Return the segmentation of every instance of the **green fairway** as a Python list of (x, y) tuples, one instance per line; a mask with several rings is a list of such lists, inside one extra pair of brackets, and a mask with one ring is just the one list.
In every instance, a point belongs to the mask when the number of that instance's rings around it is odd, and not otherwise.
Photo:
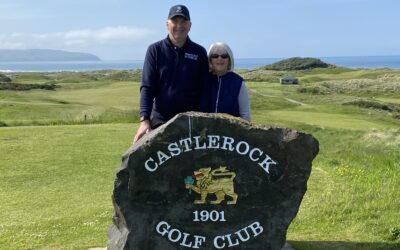
[[(69, 73), (63, 78), (54, 73), (51, 77), (59, 79), (59, 87), (54, 91), (33, 90), (29, 91), (0, 91), (0, 122), (4, 123), (11, 126), (20, 125), (43, 125), (66, 124), (95, 123), (122, 122), (132, 122), (138, 118), (138, 106), (139, 84), (127, 81), (118, 81), (111, 79), (100, 79), (95, 82), (91, 81), (75, 82), (80, 80), (74, 79), (72, 83), (65, 83), (69, 78)], [(18, 77), (19, 81), (26, 82), (30, 80), (21, 77), (30, 77), (38, 81), (37, 76), (23, 75)]]
[(309, 125), (321, 127), (336, 128), (340, 129), (359, 130), (367, 130), (372, 128), (376, 128), (381, 129), (390, 128), (390, 125), (382, 124), (376, 121), (372, 121), (366, 117), (357, 115), (345, 114), (336, 114), (322, 113), (302, 111), (276, 111), (266, 112), (267, 116), (272, 120), (276, 120), (295, 121)]
[[(58, 87), (54, 90), (0, 91), (0, 249), (87, 249), (91, 247), (104, 247), (107, 242), (107, 230), (112, 223), (112, 205), (111, 198), (116, 170), (119, 166), (122, 155), (130, 146), (138, 124), (139, 88), (139, 72), (108, 72), (66, 73), (15, 73), (11, 75), (14, 81), (21, 83), (55, 83)], [(290, 72), (301, 80), (299, 85), (280, 85), (276, 80), (287, 72), (262, 71), (241, 72), (249, 87), (253, 122), (257, 124), (291, 128), (311, 134), (319, 140), (320, 152), (314, 162), (306, 193), (297, 216), (289, 227), (287, 239), (297, 250), (322, 249), (391, 250), (400, 249), (399, 191), (400, 187), (400, 70), (356, 70), (333, 68), (306, 71)]]

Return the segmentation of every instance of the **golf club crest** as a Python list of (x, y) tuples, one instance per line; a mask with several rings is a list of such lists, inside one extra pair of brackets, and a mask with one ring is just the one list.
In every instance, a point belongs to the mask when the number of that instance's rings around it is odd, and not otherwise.
[(184, 180), (186, 189), (189, 189), (189, 193), (190, 195), (192, 190), (200, 195), (200, 199), (194, 200), (194, 204), (221, 204), (225, 200), (227, 204), (236, 204), (238, 196), (235, 192), (234, 187), (234, 180), (237, 174), (223, 166), (221, 166), (213, 171), (211, 167), (200, 168), (194, 171), (192, 176), (187, 176)]

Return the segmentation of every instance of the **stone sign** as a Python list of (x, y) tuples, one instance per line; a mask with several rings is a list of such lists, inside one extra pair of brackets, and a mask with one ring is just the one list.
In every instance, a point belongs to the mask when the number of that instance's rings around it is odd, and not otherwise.
[(108, 249), (168, 250), (177, 249), (281, 249), (285, 243), (287, 228), (296, 215), (307, 187), (307, 183), (311, 170), (312, 161), (318, 152), (318, 141), (311, 136), (291, 129), (256, 126), (240, 119), (225, 115), (188, 112), (178, 115), (166, 124), (152, 131), (132, 146), (123, 157), (121, 166), (116, 175), (113, 197), (114, 209), (113, 224), (109, 231)]

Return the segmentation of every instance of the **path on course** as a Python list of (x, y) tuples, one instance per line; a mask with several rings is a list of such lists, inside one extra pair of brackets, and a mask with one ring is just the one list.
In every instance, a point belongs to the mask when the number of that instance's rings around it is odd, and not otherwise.
[[(260, 93), (256, 90), (252, 89), (248, 89), (252, 92), (256, 94), (260, 95), (264, 97), (270, 97), (279, 98), (279, 97), (271, 95), (267, 95), (267, 94)], [(283, 99), (289, 102), (301, 105), (308, 105), (308, 104), (298, 101), (294, 100), (289, 98), (283, 97)]]

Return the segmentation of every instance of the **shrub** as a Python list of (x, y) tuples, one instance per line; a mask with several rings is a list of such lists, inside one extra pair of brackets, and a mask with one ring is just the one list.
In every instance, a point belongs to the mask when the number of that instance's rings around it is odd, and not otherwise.
[(328, 93), (323, 89), (317, 86), (313, 86), (311, 87), (302, 87), (297, 89), (297, 92), (302, 93), (315, 94), (319, 94), (323, 95)]
[(363, 108), (369, 108), (374, 109), (387, 111), (391, 112), (392, 110), (392, 108), (385, 104), (378, 103), (378, 102), (363, 100), (358, 100), (356, 101), (355, 101), (344, 103), (344, 105), (352, 105), (357, 106)]
[(5, 75), (0, 73), (0, 82), (7, 83), (7, 82), (11, 82), (12, 81), (10, 77), (9, 79), (9, 77)]
[(47, 84), (25, 84), (6, 82), (8, 83), (0, 83), (0, 90), (9, 90), (22, 91), (34, 89), (54, 90), (57, 86), (53, 83)]

